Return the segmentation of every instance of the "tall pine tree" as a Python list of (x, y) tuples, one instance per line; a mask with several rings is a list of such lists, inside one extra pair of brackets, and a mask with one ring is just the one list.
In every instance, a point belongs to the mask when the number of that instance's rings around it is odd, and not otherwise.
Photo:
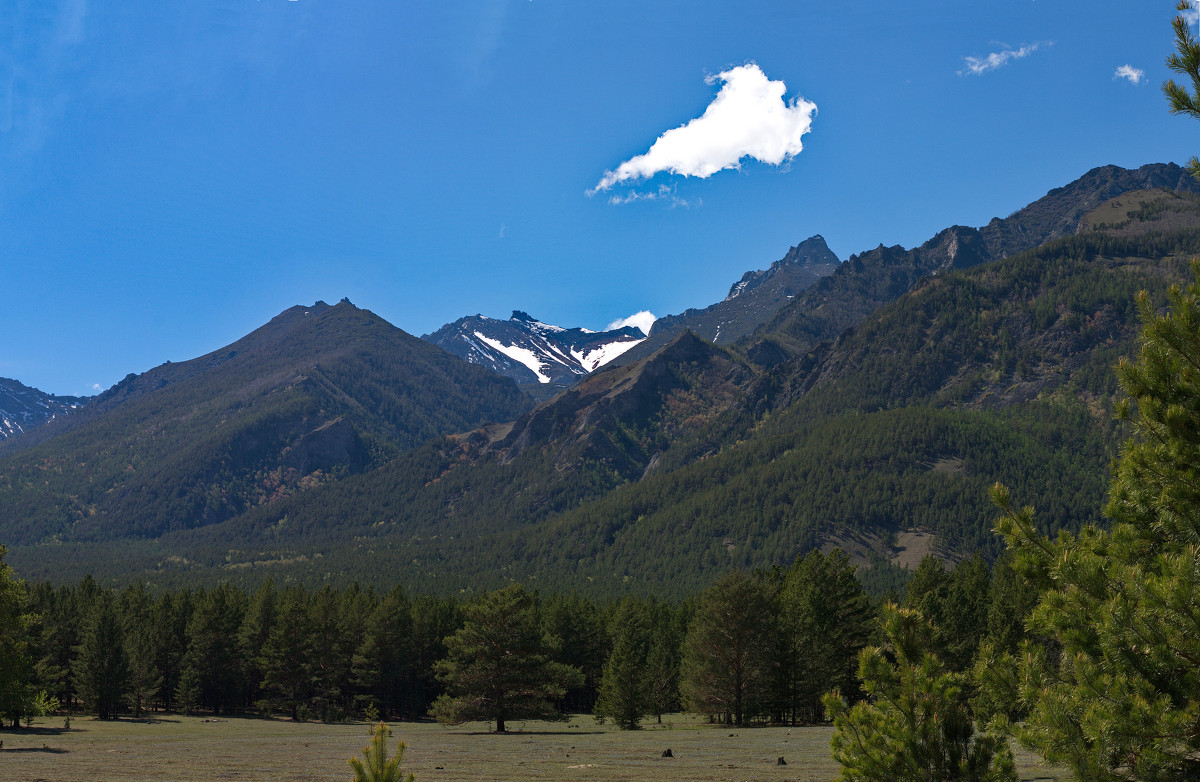
[(1029, 630), (1054, 641), (1053, 646), (1025, 641), (1020, 654), (997, 657), (986, 680), (993, 691), (1007, 685), (1029, 717), (1016, 734), (1050, 761), (1071, 766), (1077, 779), (1108, 781), (1200, 778), (1200, 524), (1200, 263), (1192, 264), (1196, 282), (1169, 293), (1169, 312), (1159, 315), (1145, 294), (1138, 297), (1143, 325), (1137, 362), (1122, 361), (1117, 372), (1130, 400), (1120, 411), (1134, 426), (1135, 437), (1124, 446), (1112, 483), (1107, 511), (1114, 523), (1109, 531), (1088, 527), (1075, 537), (1063, 534), (1053, 541), (1035, 530), (1032, 509), (1014, 510), (1004, 487), (996, 487), (995, 499), (1006, 512), (999, 525), (1015, 555), (1015, 568), (1045, 590), (1028, 621)]
[(518, 583), (490, 594), (465, 609), (466, 621), (462, 628), (446, 639), (447, 657), (434, 665), (438, 676), (448, 690), (435, 701), (430, 711), (439, 722), (453, 724), (476, 720), (494, 721), (498, 733), (505, 732), (509, 721), (516, 719), (562, 719), (556, 705), (570, 687), (580, 685), (584, 677), (580, 669), (554, 662), (549, 656), (549, 647), (538, 626), (533, 597)]
[(610, 719), (623, 730), (633, 730), (638, 728), (642, 719), (654, 711), (652, 668), (648, 664), (651, 641), (648, 607), (641, 601), (626, 597), (619, 605), (613, 620), (613, 649), (604, 667), (594, 711), (598, 720)]

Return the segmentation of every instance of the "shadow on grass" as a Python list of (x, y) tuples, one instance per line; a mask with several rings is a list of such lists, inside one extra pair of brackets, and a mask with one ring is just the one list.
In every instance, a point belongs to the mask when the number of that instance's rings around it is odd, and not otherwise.
[(34, 752), (52, 754), (66, 754), (68, 750), (60, 748), (42, 747), (0, 748), (0, 753), (30, 753)]
[(470, 735), (479, 736), (483, 735), (500, 736), (527, 736), (531, 735), (546, 736), (568, 736), (600, 735), (605, 733), (605, 731), (599, 730), (570, 730), (566, 731), (562, 730), (518, 730), (509, 729), (502, 733), (494, 731), (479, 731), (455, 732), (459, 735)]
[(37, 736), (58, 736), (64, 733), (70, 732), (70, 729), (62, 727), (38, 726), (18, 728), (6, 728), (0, 729), (0, 736), (10, 736), (15, 738)]

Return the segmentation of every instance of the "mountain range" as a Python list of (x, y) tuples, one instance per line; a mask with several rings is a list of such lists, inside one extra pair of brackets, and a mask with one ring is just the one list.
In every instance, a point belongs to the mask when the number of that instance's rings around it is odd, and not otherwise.
[[(131, 376), (81, 409), (10, 441), (0, 453), (0, 538), (25, 576), (193, 583), (222, 579), (254, 584), (268, 578), (395, 583), (442, 591), (487, 588), (512, 580), (595, 593), (686, 594), (729, 566), (768, 567), (815, 548), (844, 547), (862, 566), (862, 578), (881, 590), (922, 550), (953, 559), (973, 550), (997, 553), (986, 487), (1001, 480), (1052, 529), (1072, 529), (1100, 515), (1106, 467), (1123, 435), (1109, 415), (1118, 393), (1112, 365), (1135, 348), (1137, 289), (1162, 303), (1167, 285), (1188, 279), (1188, 255), (1200, 252), (1200, 197), (1182, 168), (1162, 163), (1137, 169), (1099, 168), (1013, 214), (977, 229), (953, 226), (915, 249), (878, 247), (837, 264), (820, 236), (804, 241), (764, 272), (747, 273), (723, 302), (655, 323), (650, 336), (552, 328), (518, 312), (492, 337), (544, 387), (552, 385), (511, 354), (519, 339), (565, 359), (589, 345), (629, 347), (615, 360), (554, 371), (570, 386), (537, 404), (479, 354), (472, 364), (346, 303), (292, 308), (241, 341), (198, 359)], [(489, 325), (476, 315), (439, 330), (451, 341)], [(724, 325), (718, 342), (686, 326), (714, 315)]]

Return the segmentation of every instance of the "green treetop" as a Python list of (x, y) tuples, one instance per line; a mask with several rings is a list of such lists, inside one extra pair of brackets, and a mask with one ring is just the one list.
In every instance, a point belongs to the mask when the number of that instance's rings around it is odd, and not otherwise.
[(353, 757), (348, 761), (355, 774), (353, 782), (415, 782), (415, 776), (411, 773), (405, 774), (400, 766), (407, 747), (403, 741), (399, 741), (397, 755), (389, 761), (387, 754), (386, 742), (391, 733), (386, 725), (380, 721), (373, 730), (371, 744), (362, 750), (364, 761)]
[(476, 720), (494, 721), (498, 733), (505, 732), (507, 721), (515, 719), (562, 719), (556, 705), (568, 688), (582, 684), (582, 675), (578, 668), (551, 661), (548, 652), (549, 645), (539, 630), (533, 597), (518, 583), (489, 594), (464, 610), (466, 621), (463, 627), (445, 640), (448, 656), (434, 665), (437, 676), (448, 690), (434, 702), (429, 712), (442, 724), (456, 724)]
[(882, 780), (968, 781), (975, 782), (1017, 782), (1013, 758), (1003, 735), (975, 732), (974, 716), (969, 706), (966, 674), (949, 671), (932, 651), (934, 627), (916, 611), (887, 604), (881, 614), (889, 648), (866, 647), (859, 657), (859, 673), (863, 689), (871, 698), (849, 707), (836, 690), (824, 697), (825, 707), (836, 727), (832, 740), (834, 758), (843, 766), (841, 777), (846, 782), (878, 782)]

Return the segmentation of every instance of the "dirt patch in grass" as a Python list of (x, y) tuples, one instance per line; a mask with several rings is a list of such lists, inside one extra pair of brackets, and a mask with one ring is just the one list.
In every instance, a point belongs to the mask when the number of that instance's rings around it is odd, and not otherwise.
[[(589, 717), (576, 717), (567, 723), (513, 722), (507, 735), (495, 735), (479, 722), (452, 729), (425, 723), (393, 723), (393, 741), (402, 740), (408, 745), (404, 766), (421, 782), (510, 782), (578, 780), (582, 782), (649, 780), (656, 782), (827, 782), (836, 778), (839, 768), (829, 755), (830, 727), (734, 729), (710, 726), (691, 716), (670, 715), (662, 726), (651, 724), (641, 731), (625, 732), (597, 724)], [(200, 718), (171, 715), (154, 721), (74, 719), (71, 729), (0, 730), (0, 778), (9, 782), (96, 782), (237, 780), (241, 782), (348, 780), (352, 777), (347, 761), (368, 743), (368, 725), (361, 723), (331, 725), (233, 717), (209, 723)], [(1022, 780), (1068, 780), (1070, 775), (1036, 765), (1030, 755), (1018, 756)], [(669, 747), (674, 757), (661, 757)], [(788, 765), (776, 765), (781, 756)]]

